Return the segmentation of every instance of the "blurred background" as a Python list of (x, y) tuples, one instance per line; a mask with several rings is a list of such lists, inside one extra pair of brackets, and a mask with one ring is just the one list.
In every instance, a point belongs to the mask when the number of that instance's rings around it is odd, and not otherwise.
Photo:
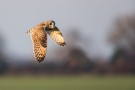
[[(0, 76), (0, 90), (38, 90), (45, 90), (43, 89), (51, 90), (55, 89), (56, 90), (91, 90), (89, 89), (96, 90), (135, 90), (135, 38), (135, 0), (101, 0), (103, 1), (95, 0), (35, 0), (0, 0)], [(36, 62), (34, 58), (32, 47), (32, 43), (29, 36), (25, 35), (24, 33), (36, 25), (40, 23), (50, 19), (56, 21), (56, 25), (61, 31), (65, 39), (67, 46), (63, 47), (58, 46), (48, 35), (48, 42), (47, 53), (46, 57), (44, 61), (40, 63)]]

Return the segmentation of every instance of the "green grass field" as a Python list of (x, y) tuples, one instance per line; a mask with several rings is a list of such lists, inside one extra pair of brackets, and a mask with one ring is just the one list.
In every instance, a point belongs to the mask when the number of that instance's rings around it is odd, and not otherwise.
[(20, 76), (14, 77), (16, 76), (6, 76), (4, 77), (0, 77), (0, 90), (135, 90), (135, 77), (133, 76), (118, 76), (120, 77), (112, 76), (106, 77), (88, 76), (43, 76), (45, 77), (41, 76), (37, 77), (38, 76), (26, 76), (24, 77)]

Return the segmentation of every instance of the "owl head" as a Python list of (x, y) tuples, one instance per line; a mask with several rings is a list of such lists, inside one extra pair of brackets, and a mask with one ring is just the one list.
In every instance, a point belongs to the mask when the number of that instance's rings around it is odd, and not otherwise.
[(45, 22), (45, 27), (47, 30), (51, 30), (55, 28), (55, 22), (51, 20), (49, 20)]

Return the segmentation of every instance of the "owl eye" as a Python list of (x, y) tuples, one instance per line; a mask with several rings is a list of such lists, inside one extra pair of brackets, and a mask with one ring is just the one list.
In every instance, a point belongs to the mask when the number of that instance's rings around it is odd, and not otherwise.
[(53, 21), (49, 24), (51, 25), (55, 25), (55, 22)]
[(49, 24), (52, 25), (52, 23)]

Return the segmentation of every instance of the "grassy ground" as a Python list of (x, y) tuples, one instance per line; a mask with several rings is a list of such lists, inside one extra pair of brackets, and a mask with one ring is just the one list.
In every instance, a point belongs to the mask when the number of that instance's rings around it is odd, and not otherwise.
[(18, 76), (19, 77), (11, 76), (7, 76), (3, 77), (0, 77), (0, 90), (135, 90), (135, 76), (126, 76), (118, 77), (114, 76), (108, 77), (86, 76), (43, 76), (38, 77), (32, 76), (24, 76), (26, 77)]

